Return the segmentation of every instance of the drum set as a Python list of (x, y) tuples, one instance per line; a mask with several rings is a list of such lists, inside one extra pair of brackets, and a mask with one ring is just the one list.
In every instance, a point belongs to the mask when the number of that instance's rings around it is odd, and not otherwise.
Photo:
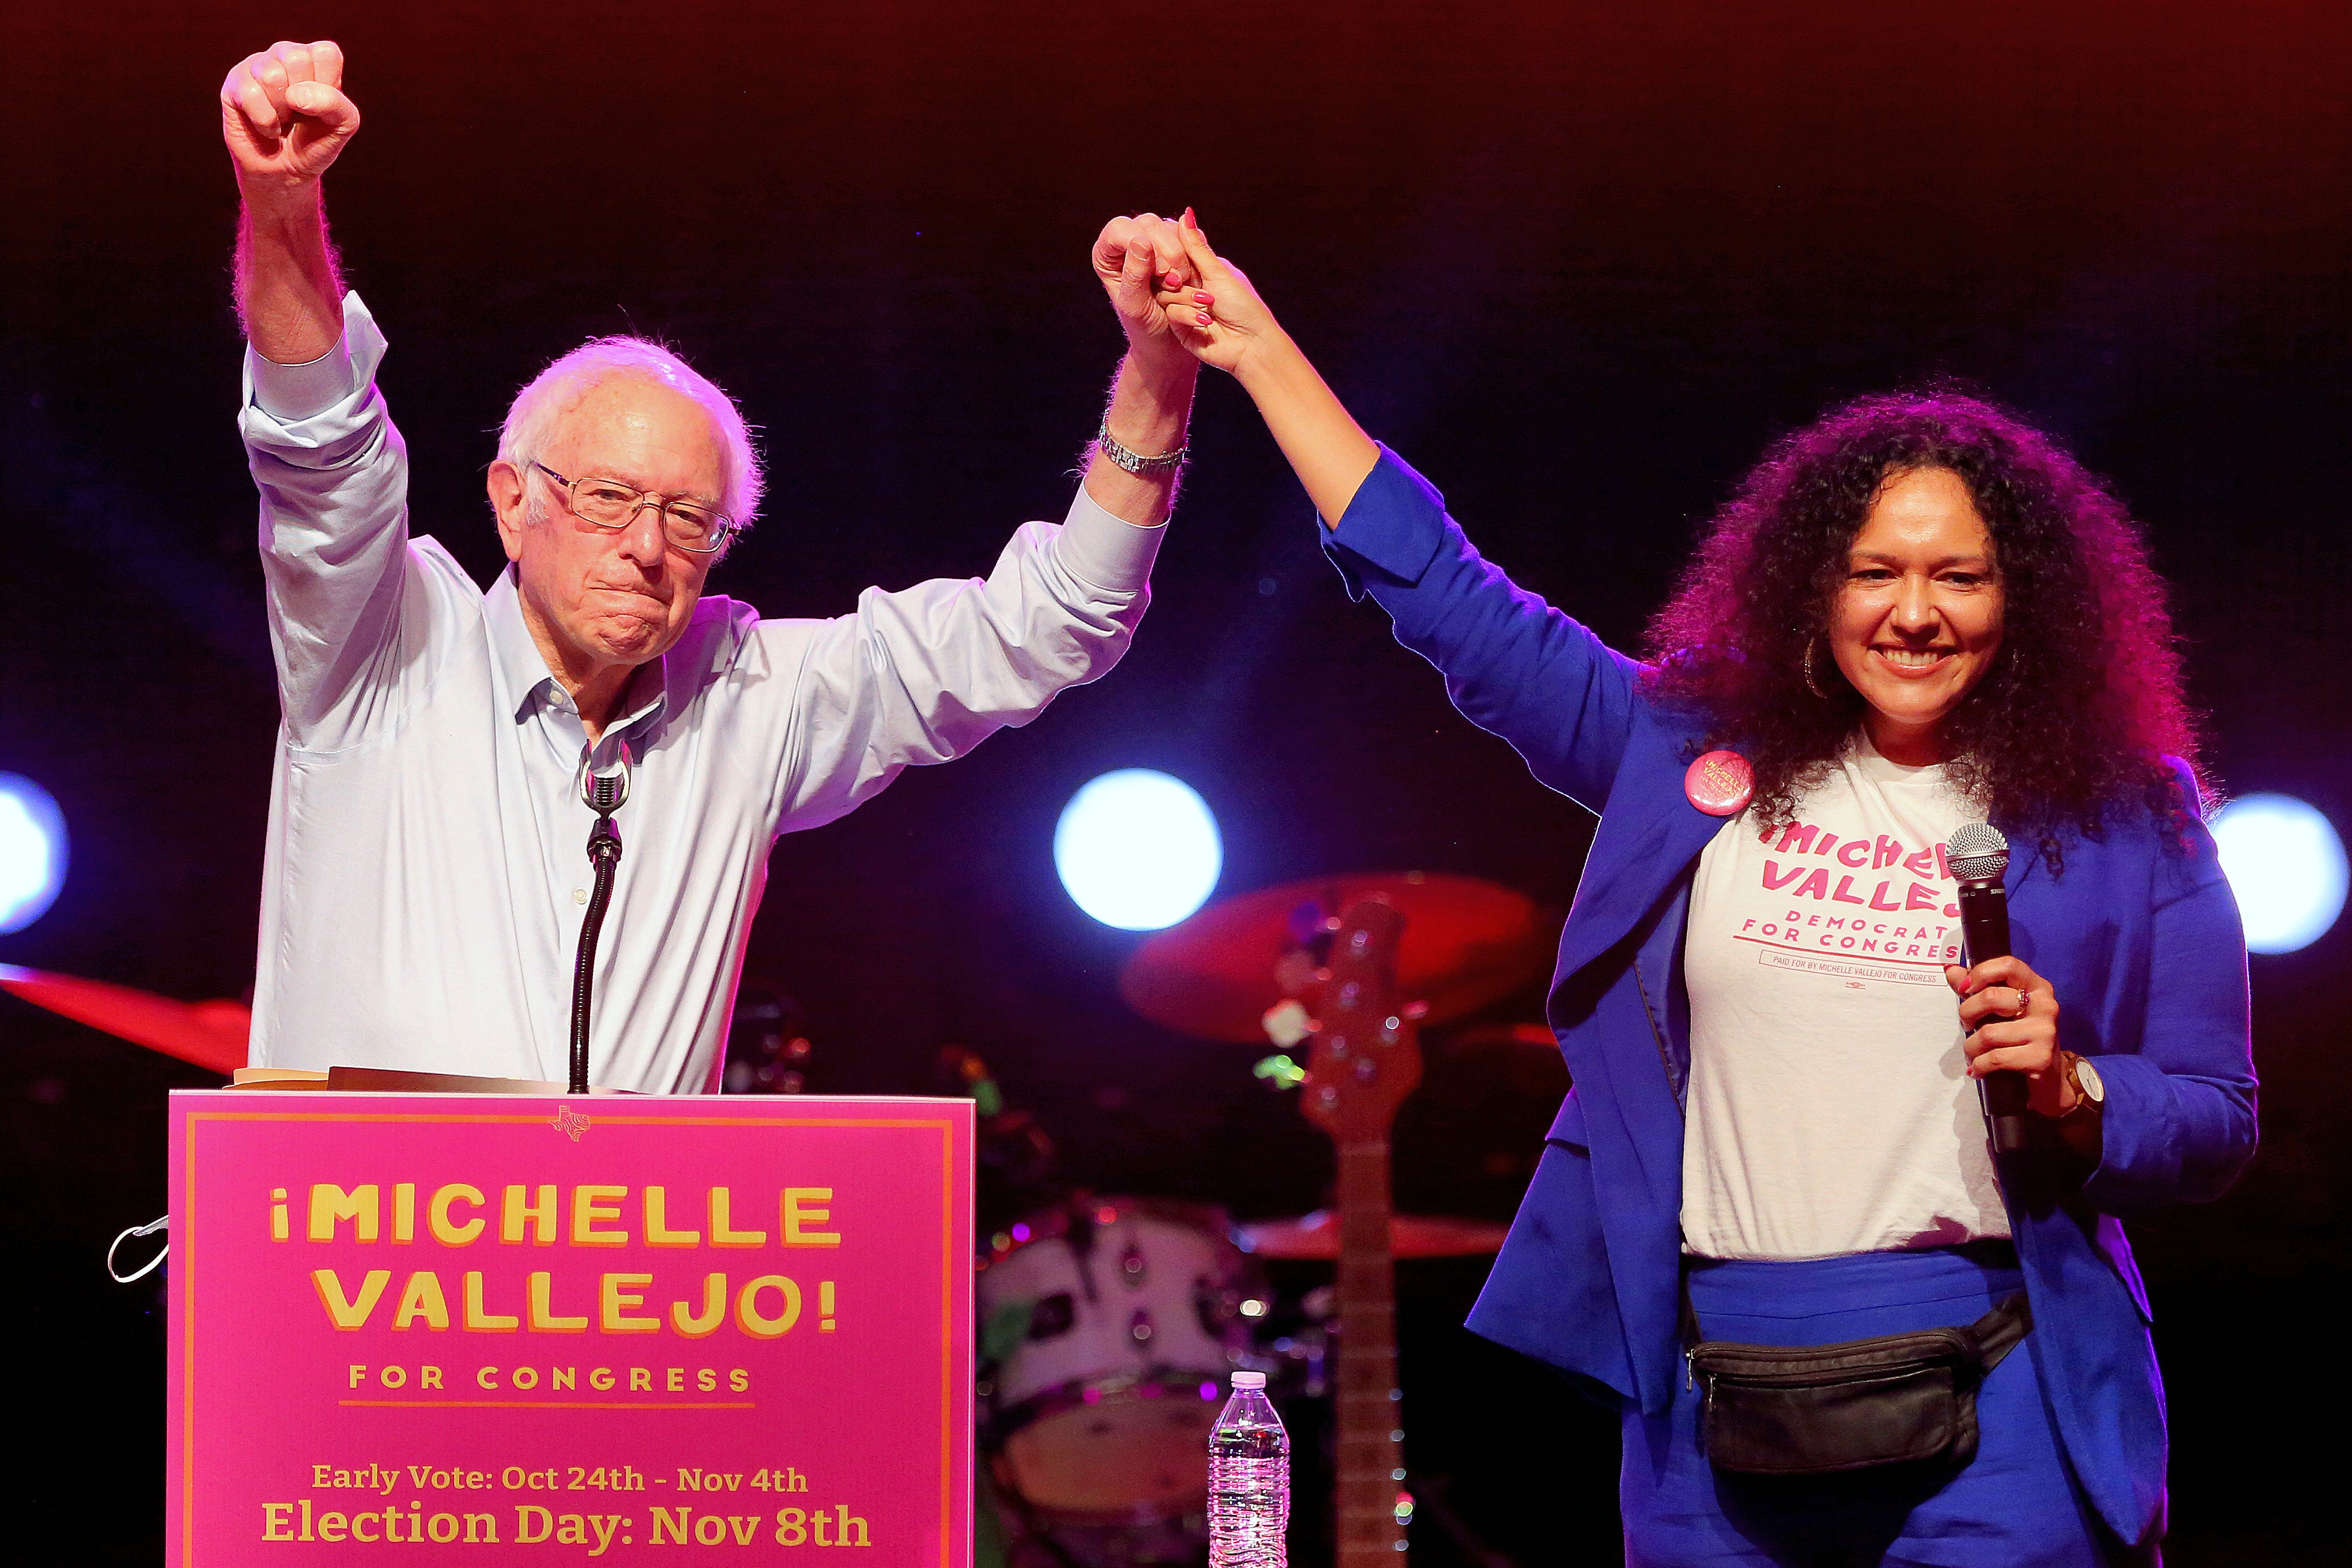
[[(1237, 1225), (1218, 1208), (1146, 1197), (1076, 1193), (1035, 1209), (983, 1239), (977, 1279), (982, 1563), (1013, 1568), (1114, 1568), (1205, 1561), (1205, 1450), (1233, 1370), (1262, 1370), (1286, 1407), (1367, 1382), (1387, 1390), (1394, 1377), (1391, 1270), (1395, 1260), (1488, 1255), (1500, 1246), (1506, 1227), (1482, 1218), (1390, 1213), (1386, 1180), (1387, 1119), (1422, 1075), (1413, 1047), (1414, 1037), (1486, 1009), (1543, 973), (1549, 945), (1535, 905), (1517, 893), (1469, 879), (1408, 873), (1291, 883), (1222, 902), (1143, 943), (1120, 976), (1123, 996), (1145, 1018), (1194, 1037), (1279, 1049), (1254, 1067), (1260, 1081), (1305, 1090), (1308, 1117), (1360, 1150), (1368, 1133), (1381, 1140), (1377, 1191), (1351, 1176), (1344, 1157), (1336, 1208)], [(1374, 1434), (1351, 1433), (1346, 1400), (1331, 1423), (1345, 1541), (1351, 1486), (1390, 1513), (1396, 1555), (1410, 1511), (1388, 1394)], [(1504, 1050), (1557, 1068), (1557, 1051), (1541, 1025), (1464, 1030), (1457, 1043), (1466, 1057)], [(1277, 1300), (1266, 1265), (1333, 1264), (1360, 1315), (1351, 1322), (1328, 1280)], [(1340, 1019), (1360, 1014), (1381, 1044), (1349, 1055)], [(1303, 1066), (1289, 1052), (1310, 1040), (1316, 1049)]]

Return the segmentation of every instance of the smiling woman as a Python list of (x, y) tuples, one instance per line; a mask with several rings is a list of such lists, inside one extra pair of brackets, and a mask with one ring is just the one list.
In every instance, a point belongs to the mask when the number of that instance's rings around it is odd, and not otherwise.
[(1965, 486), (1947, 469), (1917, 469), (1889, 479), (1848, 552), (1848, 572), (1835, 597), (1826, 639), (1838, 670), (1864, 699), (1866, 728), (1880, 753), (1899, 765), (1922, 766), (1944, 761), (1941, 728), (1998, 654), (2002, 629), (2002, 598), (1991, 541)]
[[(1539, 779), (1601, 816), (1562, 940), (1549, 1016), (1576, 1085), (1468, 1326), (1566, 1372), (1621, 1411), (1625, 1558), (1646, 1564), (1931, 1561), (1969, 1568), (2150, 1563), (2164, 1525), (2162, 1393), (2120, 1212), (2218, 1195), (2252, 1155), (2254, 1125), (2242, 938), (2200, 806), (2162, 590), (2123, 510), (2055, 444), (1988, 402), (1937, 391), (1855, 402), (1780, 443), (1715, 520), (1640, 662), (1619, 653), (1481, 558), (1429, 482), (1358, 427), (1254, 292), (1189, 222), (1182, 232), (1200, 287), (1168, 297), (1194, 351), (1243, 383), (1313, 499), (1350, 593), (1376, 600), (1470, 719), (1511, 742)], [(1958, 852), (1991, 821), (2032, 847), (1992, 873), (2016, 938), (1963, 968), (1959, 882), (1984, 870)], [(2029, 1152), (1990, 1149), (1975, 1081), (2013, 1071), (2028, 1081)]]
[(2179, 827), (2185, 806), (2168, 755), (2195, 762), (2196, 738), (2187, 716), (2162, 584), (2124, 509), (2067, 454), (2020, 420), (1979, 399), (1938, 391), (1861, 399), (1787, 438), (1752, 472), (1710, 528), (1674, 597), (1654, 618), (1649, 639), (1660, 699), (1708, 716), (1710, 733), (1750, 759), (1759, 817), (1784, 823), (1862, 725), (1884, 756), (1908, 764), (1948, 762), (1952, 785), (2061, 866), (2074, 832), (2096, 833), (2116, 812), (2147, 809)]

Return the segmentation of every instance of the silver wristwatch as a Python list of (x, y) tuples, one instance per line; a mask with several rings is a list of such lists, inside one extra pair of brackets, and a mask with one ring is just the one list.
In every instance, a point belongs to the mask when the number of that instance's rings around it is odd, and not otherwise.
[(1148, 455), (1138, 454), (1118, 442), (1110, 433), (1106, 415), (1096, 438), (1097, 448), (1114, 465), (1133, 475), (1154, 476), (1173, 472), (1181, 466), (1189, 449), (1189, 444), (1163, 455)]

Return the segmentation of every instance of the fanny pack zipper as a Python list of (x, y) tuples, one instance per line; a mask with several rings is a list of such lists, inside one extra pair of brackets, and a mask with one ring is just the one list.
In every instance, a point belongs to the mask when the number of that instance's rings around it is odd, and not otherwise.
[[(1807, 1358), (1805, 1349), (1817, 1348), (1826, 1353), (1832, 1347), (1767, 1347), (1778, 1353), (1769, 1356), (1722, 1356), (1724, 1346), (1704, 1343), (1686, 1351), (1686, 1387), (1696, 1387), (1695, 1377), (1702, 1375), (1696, 1360), (1703, 1353), (1715, 1352), (1717, 1364), (1703, 1371), (1711, 1384), (1728, 1378), (1755, 1387), (1803, 1387), (1881, 1375), (1897, 1375), (1939, 1365), (1964, 1364), (1976, 1352), (1974, 1343), (1954, 1330), (1930, 1331), (1920, 1337), (1917, 1350), (1906, 1354), (1894, 1354), (1912, 1347), (1882, 1342), (1875, 1352), (1856, 1352), (1850, 1344), (1836, 1347), (1836, 1353)], [(1893, 1358), (1873, 1361), (1873, 1354)]]

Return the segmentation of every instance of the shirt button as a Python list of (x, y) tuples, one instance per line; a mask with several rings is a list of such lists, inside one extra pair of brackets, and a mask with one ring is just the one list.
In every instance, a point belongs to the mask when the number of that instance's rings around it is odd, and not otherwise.
[(575, 888), (572, 894), (573, 901), (577, 904), (584, 904), (588, 899), (588, 892), (584, 889)]

